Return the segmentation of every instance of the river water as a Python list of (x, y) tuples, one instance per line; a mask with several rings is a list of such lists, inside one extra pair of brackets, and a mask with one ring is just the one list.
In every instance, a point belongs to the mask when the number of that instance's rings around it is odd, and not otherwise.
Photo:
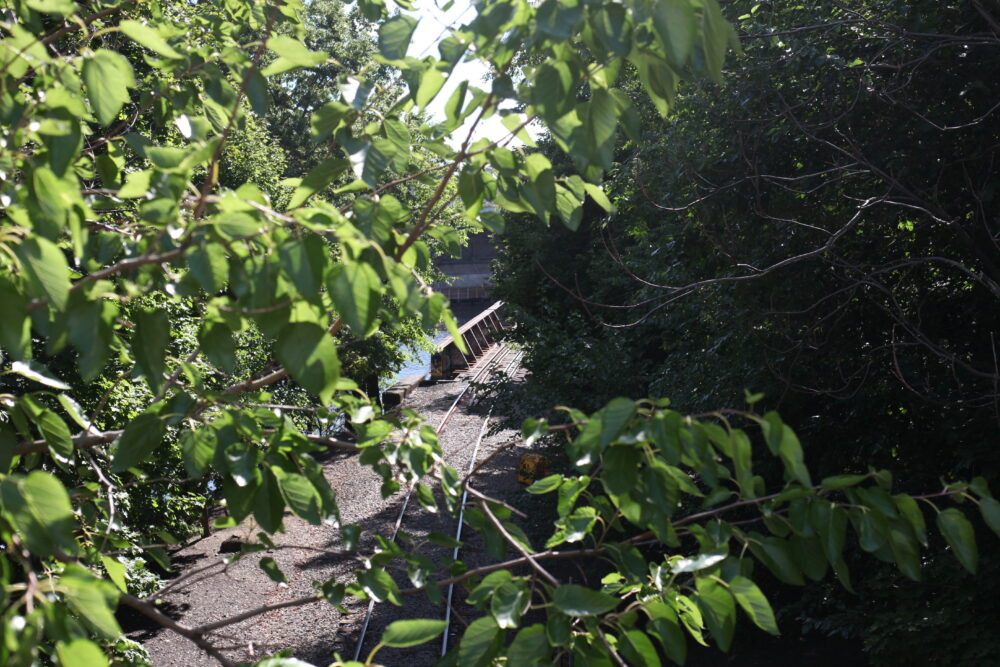
[[(420, 350), (414, 358), (402, 367), (388, 386), (392, 385), (407, 377), (420, 374), (429, 375), (430, 371), (430, 362), (431, 352)], [(486, 300), (477, 300), (456, 303), (452, 305), (452, 310), (460, 326), (474, 317), (492, 305), (494, 301)], [(434, 334), (434, 342), (438, 343), (448, 336), (447, 332), (443, 327)]]

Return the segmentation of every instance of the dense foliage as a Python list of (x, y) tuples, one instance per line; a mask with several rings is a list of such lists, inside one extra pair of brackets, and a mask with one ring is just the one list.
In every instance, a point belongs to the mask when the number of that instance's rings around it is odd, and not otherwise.
[[(875, 465), (894, 469), (902, 489), (919, 489), (941, 475), (1000, 477), (997, 437), (998, 228), (991, 209), (997, 182), (999, 51), (996, 9), (977, 2), (954, 3), (877, 1), (844, 3), (730, 3), (724, 8), (741, 35), (745, 57), (731, 59), (722, 87), (684, 87), (664, 120), (625, 83), (641, 111), (641, 136), (618, 144), (607, 188), (618, 209), (613, 216), (590, 210), (577, 230), (541, 230), (525, 218), (511, 221), (497, 272), (500, 296), (512, 307), (538, 398), (595, 408), (614, 396), (669, 395), (682, 410), (698, 411), (738, 401), (744, 387), (765, 393), (764, 404), (799, 426), (809, 455), (823, 474)], [(974, 665), (1000, 650), (990, 629), (1000, 623), (997, 543), (989, 540), (990, 563), (981, 577), (962, 576), (940, 552), (927, 560), (934, 579), (952, 583), (935, 589), (900, 585), (883, 569), (867, 567), (858, 598), (823, 589), (785, 609), (815, 629), (865, 639), (876, 661), (895, 664), (927, 660)]]
[[(427, 287), (432, 251), (456, 247), (465, 229), (502, 228), (503, 218), (482, 203), (576, 229), (585, 218), (584, 202), (612, 211), (601, 178), (616, 167), (617, 126), (641, 142), (644, 112), (667, 113), (681, 78), (718, 81), (735, 35), (714, 0), (599, 2), (489, 0), (423, 60), (405, 55), (417, 21), (374, 0), (358, 2), (359, 16), (322, 2), (227, 0), (223, 2), (21, 0), (6, 4), (0, 25), (0, 206), (0, 343), (4, 362), (0, 392), (0, 579), (3, 597), (0, 660), (9, 665), (138, 663), (140, 651), (123, 643), (115, 611), (124, 605), (194, 642), (222, 664), (233, 664), (219, 645), (226, 626), (271, 610), (267, 604), (196, 628), (171, 620), (154, 605), (156, 585), (140, 562), (152, 558), (169, 568), (164, 547), (186, 534), (214, 496), (226, 501), (218, 527), (255, 519), (262, 550), (286, 513), (338, 529), (345, 557), (358, 563), (353, 582), (317, 581), (315, 595), (282, 604), (340, 604), (348, 597), (400, 604), (403, 596), (424, 593), (439, 602), (442, 583), (465, 582), (484, 615), (472, 622), (448, 659), (464, 665), (558, 660), (563, 654), (594, 664), (682, 662), (688, 637), (728, 648), (738, 607), (762, 630), (777, 632), (774, 615), (759, 585), (763, 568), (789, 584), (822, 578), (829, 568), (849, 588), (848, 525), (862, 548), (914, 580), (921, 576), (920, 546), (940, 535), (965, 571), (977, 572), (979, 559), (972, 512), (1000, 531), (1000, 507), (982, 476), (900, 493), (889, 472), (865, 466), (855, 476), (812, 477), (796, 434), (774, 412), (718, 412), (691, 419), (666, 409), (666, 402), (616, 399), (591, 415), (568, 409), (566, 423), (531, 422), (525, 438), (565, 434), (573, 472), (540, 480), (531, 492), (556, 492), (557, 528), (544, 547), (531, 547), (503, 504), (478, 495), (442, 458), (434, 431), (411, 414), (382, 415), (360, 382), (394, 362), (378, 356), (442, 321), (455, 330), (444, 298)], [(386, 539), (375, 554), (356, 549), (360, 526), (341, 525), (336, 496), (314, 455), (329, 446), (349, 450), (382, 477), (384, 496), (409, 486), (423, 505), (437, 510), (432, 484), (453, 516), (464, 487), (479, 501), (465, 516), (500, 560), (510, 548), (521, 556), (482, 568), (432, 561)], [(449, 99), (441, 123), (421, 115), (460, 58), (480, 58), (495, 76), (488, 91), (463, 82)], [(597, 556), (609, 559), (600, 589), (567, 583), (545, 568), (549, 560)], [(547, 125), (566, 158), (506, 147), (534, 119)], [(440, 634), (441, 622), (416, 620), (390, 625), (380, 645), (409, 646)], [(475, 139), (476, 123), (499, 112), (511, 133), (498, 141)], [(374, 22), (378, 50), (350, 30), (363, 18)], [(386, 570), (395, 563), (408, 572), (413, 587), (402, 589)], [(316, 429), (350, 421), (351, 439)], [(309, 114), (309, 143), (295, 117), (294, 108)], [(446, 142), (467, 117), (475, 120), (456, 142)], [(280, 581), (273, 560), (263, 559), (264, 573)], [(735, 420), (760, 430), (757, 445)], [(545, 624), (524, 621), (529, 610), (545, 615)], [(531, 575), (512, 575), (514, 565), (530, 565)]]

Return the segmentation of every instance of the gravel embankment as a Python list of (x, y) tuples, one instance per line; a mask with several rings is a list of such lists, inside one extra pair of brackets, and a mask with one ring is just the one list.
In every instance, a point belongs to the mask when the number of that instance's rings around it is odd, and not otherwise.
[[(341, 549), (339, 530), (331, 526), (312, 526), (288, 514), (285, 519), (286, 532), (272, 537), (279, 548), (249, 555), (224, 567), (219, 546), (235, 537), (250, 540), (257, 530), (251, 523), (220, 531), (175, 553), (175, 562), (181, 576), (209, 566), (162, 595), (164, 610), (185, 626), (194, 627), (224, 619), (261, 606), (289, 602), (315, 593), (313, 582), (332, 578), (349, 582), (359, 564), (350, 558), (322, 552)], [(316, 665), (328, 665), (337, 651), (345, 660), (353, 657), (368, 603), (355, 601), (346, 604), (346, 615), (323, 602), (274, 610), (219, 630), (216, 643), (226, 646), (226, 655), (234, 660), (253, 662), (282, 649), (291, 649), (293, 656)], [(344, 524), (360, 524), (365, 530), (360, 553), (372, 553), (373, 534), (391, 535), (404, 498), (403, 491), (385, 500), (381, 499), (379, 477), (358, 463), (352, 454), (334, 453), (324, 464), (326, 476), (337, 495)], [(481, 461), (503, 447), (480, 472), (478, 488), (491, 495), (506, 496), (518, 489), (514, 474), (521, 450), (514, 431), (503, 431), (485, 436), (476, 459)], [(440, 438), (446, 461), (464, 477), (488, 406), (460, 406)], [(132, 636), (146, 645), (155, 667), (185, 667), (216, 664), (190, 641), (170, 631), (136, 632)], [(362, 651), (363, 661), (388, 623), (401, 618), (442, 618), (445, 611), (422, 595), (408, 598), (400, 609), (387, 603), (376, 605)], [(435, 426), (467, 382), (461, 380), (419, 388), (403, 403)], [(401, 529), (418, 541), (433, 529), (454, 535), (456, 524), (451, 518), (423, 510), (413, 498), (407, 510)], [(439, 657), (440, 641), (429, 645), (401, 651), (381, 650), (376, 661), (386, 665), (430, 665)], [(288, 579), (287, 585), (274, 584), (257, 564), (262, 557), (272, 557)], [(474, 538), (459, 557), (472, 567), (490, 562)], [(425, 547), (421, 551), (435, 560), (451, 554), (449, 548)], [(456, 607), (458, 619), (453, 622), (452, 632), (460, 636), (463, 627), (461, 607)], [(402, 588), (411, 586), (404, 572), (391, 572)]]

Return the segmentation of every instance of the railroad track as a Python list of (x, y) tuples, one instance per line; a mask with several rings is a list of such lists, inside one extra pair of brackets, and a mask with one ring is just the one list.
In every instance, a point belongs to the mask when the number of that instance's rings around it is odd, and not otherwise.
[[(434, 430), (440, 436), (445, 432), (450, 421), (462, 403), (463, 399), (471, 398), (476, 384), (480, 383), (499, 372), (508, 377), (520, 361), (522, 353), (501, 343), (482, 357), (473, 369), (469, 371), (472, 375), (467, 384), (455, 398)], [(474, 443), (468, 466), (467, 476), (475, 470), (479, 451), (495, 406), (491, 404)], [(375, 603), (372, 599), (368, 605), (364, 621), (354, 650), (354, 660), (359, 661), (364, 647), (367, 634), (374, 612)], [(443, 635), (440, 654), (444, 655), (448, 650), (449, 628), (452, 616), (451, 610), (454, 588), (453, 583), (448, 589), (445, 616), (446, 626)], [(405, 496), (395, 522), (391, 538), (394, 542), (407, 517), (407, 512), (412, 494), (412, 487)], [(456, 541), (461, 541), (465, 508), (469, 491), (463, 491), (457, 525), (454, 536)], [(457, 560), (461, 547), (457, 546), (453, 549), (452, 558)], [(456, 451), (451, 452), (452, 457), (468, 448), (463, 447)], [(447, 462), (448, 455), (443, 452)]]

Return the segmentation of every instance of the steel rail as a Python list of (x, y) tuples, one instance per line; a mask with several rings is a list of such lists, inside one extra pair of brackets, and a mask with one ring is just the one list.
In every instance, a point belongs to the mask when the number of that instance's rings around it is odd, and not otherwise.
[[(505, 354), (512, 349), (500, 343), (495, 351), (462, 390), (450, 406), (444, 417), (435, 429), (435, 433), (439, 435), (444, 431), (448, 421), (455, 411), (460, 401), (471, 388), (484, 377), (486, 373), (498, 365), (500, 356)], [(361, 632), (357, 641), (353, 659), (358, 662), (361, 653), (373, 613), (375, 604), (374, 600), (370, 600)], [(391, 541), (395, 541), (402, 524), (404, 516), (413, 492), (412, 485), (407, 491), (394, 525)], [(515, 359), (520, 357), (515, 351)], [(464, 511), (464, 496), (462, 507)], [(492, 413), (492, 406), (489, 412)]]
[[(477, 462), (478, 450), (483, 439), (496, 404), (495, 400), (491, 405), (481, 428), (470, 458), (468, 471), (466, 475), (466, 487), (473, 482), (469, 478), (474, 470)], [(452, 604), (455, 583), (449, 584), (446, 601), (445, 624), (442, 641), (441, 655), (443, 656), (447, 653), (451, 618)], [(458, 524), (455, 537), (456, 542), (460, 542), (463, 530), (464, 512), (468, 496), (468, 487), (463, 492), (458, 520)], [(511, 368), (520, 361), (523, 354), (517, 353), (503, 371), (509, 378)], [(462, 545), (458, 544), (453, 549), (452, 561), (457, 560)]]
[(501, 352), (505, 354), (511, 349), (502, 344), (498, 344), (500, 349), (491, 358), (489, 363), (477, 372), (452, 403), (436, 430), (439, 435), (444, 430), (445, 426), (458, 407), (459, 403), (466, 393), (490, 371), (494, 369), (499, 363), (498, 358)]

